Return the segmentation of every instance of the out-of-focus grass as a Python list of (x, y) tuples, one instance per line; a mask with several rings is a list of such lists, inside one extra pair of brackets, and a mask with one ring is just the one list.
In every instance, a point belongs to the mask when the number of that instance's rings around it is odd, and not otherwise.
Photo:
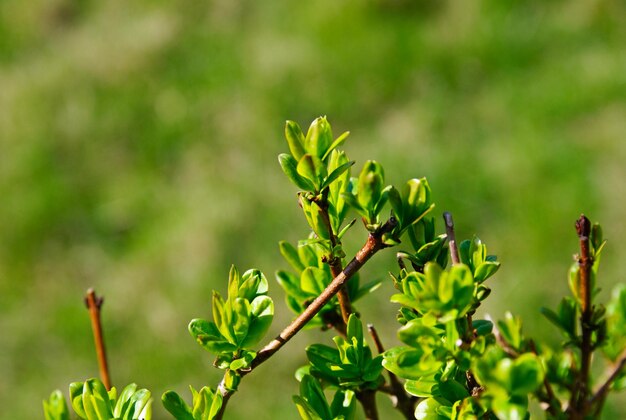
[[(216, 0), (208, 2), (32, 1), (5, 0), (0, 5), (0, 250), (0, 414), (0, 420), (40, 418), (40, 401), (53, 389), (97, 374), (87, 316), (80, 300), (89, 285), (106, 296), (104, 318), (114, 382), (121, 385), (134, 380), (159, 395), (169, 387), (184, 393), (187, 385), (216, 384), (218, 377), (207, 356), (184, 331), (189, 318), (208, 316), (210, 289), (224, 290), (229, 264), (262, 269), (269, 276), (283, 265), (275, 245), (280, 238), (295, 241), (306, 232), (295, 201), (295, 189), (282, 177), (275, 156), (283, 150), (282, 123), (292, 118), (304, 125), (320, 114), (327, 114), (338, 132), (348, 129), (353, 133), (345, 148), (359, 169), (365, 158), (381, 160), (391, 181), (399, 184), (409, 177), (428, 176), (440, 211), (453, 211), (462, 238), (478, 233), (504, 264), (491, 283), (495, 291), (485, 310), (497, 319), (506, 308), (524, 316), (526, 329), (558, 345), (558, 339), (538, 314), (538, 305), (553, 305), (566, 289), (565, 274), (577, 246), (572, 225), (580, 211), (603, 223), (609, 242), (600, 275), (606, 290), (624, 277), (619, 262), (626, 253), (624, 213), (626, 190), (626, 7), (619, 1), (494, 1), (464, 2), (421, 0), (322, 1), (305, 3)], [(295, 418), (289, 396), (298, 390), (291, 372), (304, 361), (303, 346), (312, 338), (329, 341), (330, 336), (307, 332), (286, 347), (278, 361), (268, 363), (247, 378), (233, 400), (229, 418)], [(394, 306), (386, 302), (392, 290), (388, 286), (359, 305), (367, 322), (376, 319), (386, 344), (395, 344)], [(383, 276), (394, 260), (388, 252), (366, 269), (364, 277)], [(291, 318), (276, 285), (271, 292), (278, 304), (274, 333)], [(262, 392), (264, 374), (271, 374), (272, 397)], [(354, 230), (353, 249), (363, 240)], [(156, 418), (165, 416), (156, 403)]]

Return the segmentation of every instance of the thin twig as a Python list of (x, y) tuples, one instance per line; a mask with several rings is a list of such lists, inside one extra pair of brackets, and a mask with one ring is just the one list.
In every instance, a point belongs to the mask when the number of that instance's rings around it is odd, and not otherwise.
[(458, 246), (456, 240), (454, 229), (454, 224), (451, 213), (447, 212), (443, 212), (443, 216), (446, 228), (446, 232), (448, 240), (452, 264), (459, 264), (460, 262)]
[[(461, 263), (458, 246), (454, 229), (454, 223), (451, 213), (447, 211), (443, 213), (443, 217), (446, 228), (446, 232), (449, 246), (451, 261), (453, 265), (457, 265)], [(463, 346), (466, 348), (470, 348), (471, 344), (475, 337), (472, 318), (472, 311), (465, 316), (466, 326), (464, 329), (465, 333), (462, 338)], [(472, 395), (476, 395), (482, 391), (482, 388), (470, 370), (466, 370), (466, 379), (468, 388)]]
[[(349, 279), (375, 254), (388, 246), (383, 241), (383, 235), (391, 231), (398, 224), (397, 220), (393, 216), (375, 232), (369, 234), (368, 238), (365, 244), (352, 260), (348, 263), (344, 269), (308, 307), (294, 320), (274, 339), (262, 349), (258, 353), (251, 366), (248, 370), (240, 371), (242, 377), (250, 373), (258, 366), (267, 360), (272, 356), (307, 324), (338, 292)], [(233, 391), (226, 389), (223, 380), (218, 387), (218, 391), (222, 394), (223, 399), (222, 406), (216, 417), (218, 420), (222, 418), (227, 403), (231, 396)]]
[(100, 312), (103, 302), (103, 298), (97, 296), (94, 290), (90, 288), (87, 292), (85, 299), (86, 305), (89, 311), (92, 327), (98, 362), (100, 374), (103, 383), (107, 390), (111, 390), (111, 384), (107, 361), (105, 344), (102, 329)]
[(581, 367), (580, 374), (577, 379), (577, 384), (572, 393), (572, 397), (571, 402), (576, 410), (580, 413), (586, 413), (588, 409), (588, 398), (590, 390), (589, 383), (589, 379), (591, 363), (592, 350), (592, 334), (593, 330), (592, 319), (593, 309), (591, 303), (591, 270), (593, 263), (593, 258), (590, 251), (590, 242), (589, 238), (591, 230), (591, 223), (585, 215), (581, 215), (575, 225), (579, 239), (580, 253), (578, 257), (579, 273), (579, 293), (581, 305), (581, 329), (582, 333), (581, 342)]
[[(396, 375), (390, 371), (388, 371), (390, 382), (390, 394), (394, 407), (402, 413), (406, 419), (410, 420), (415, 418), (414, 416), (415, 404), (417, 399), (408, 395), (407, 394), (402, 384)], [(370, 334), (375, 344), (378, 353), (384, 353), (384, 347), (376, 330), (372, 324), (368, 324), (367, 327)]]
[(356, 391), (356, 397), (363, 407), (366, 420), (378, 420), (379, 418), (376, 402), (376, 391), (367, 389), (368, 390)]
[[(336, 246), (342, 244), (333, 229), (328, 209), (328, 201), (327, 197), (328, 191), (326, 188), (326, 193), (322, 195), (322, 199), (317, 201), (317, 203), (322, 211), (321, 212), (322, 218), (329, 232), (331, 247), (331, 254), (328, 263), (330, 267), (333, 278), (338, 277), (343, 269), (341, 259), (334, 256), (333, 251)], [(337, 294), (339, 304), (343, 321), (347, 325), (352, 309), (350, 299), (348, 295), (346, 286), (344, 285)], [(345, 332), (345, 325), (343, 329)]]
[(620, 356), (614, 366), (610, 373), (602, 384), (595, 392), (592, 398), (591, 397), (590, 405), (595, 408), (594, 412), (598, 414), (601, 410), (607, 395), (613, 382), (617, 379), (622, 372), (626, 365), (626, 350)]

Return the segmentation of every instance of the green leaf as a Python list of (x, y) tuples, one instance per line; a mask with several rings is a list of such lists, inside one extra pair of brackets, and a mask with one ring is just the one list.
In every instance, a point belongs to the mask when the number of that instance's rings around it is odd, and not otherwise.
[(299, 274), (306, 268), (302, 263), (298, 254), (298, 250), (294, 246), (289, 243), (285, 241), (279, 241), (279, 249), (281, 254), (285, 259), (294, 269)]
[(283, 271), (278, 271), (276, 274), (276, 278), (280, 286), (284, 289), (288, 296), (291, 296), (299, 300), (307, 299), (313, 295), (310, 293), (305, 293), (300, 287), (300, 281), (297, 277), (290, 273)]
[(45, 420), (70, 420), (69, 411), (65, 400), (61, 391), (55, 389), (51, 394), (48, 400), (43, 400), (43, 405)]
[(360, 207), (366, 211), (364, 215), (370, 224), (377, 223), (377, 209), (379, 201), (381, 201), (384, 184), (384, 171), (381, 165), (377, 161), (369, 160), (365, 164), (358, 178), (357, 191), (357, 200)]
[(329, 366), (334, 365), (340, 365), (342, 362), (338, 350), (334, 348), (321, 344), (312, 344), (306, 348), (307, 357), (314, 368), (322, 370), (331, 369)]
[(193, 404), (192, 413), (195, 419), (200, 420), (204, 420), (208, 418), (207, 413), (210, 406), (210, 402), (212, 398), (212, 392), (208, 387), (204, 387), (198, 392), (194, 392)]
[(484, 336), (491, 333), (493, 329), (493, 324), (491, 321), (487, 320), (473, 320), (472, 323), (472, 327), (476, 330), (476, 334), (479, 336)]
[(300, 159), (305, 153), (304, 144), (305, 138), (301, 128), (296, 122), (292, 121), (287, 121), (285, 127), (285, 135), (290, 151), (292, 155), (296, 161)]
[(570, 290), (571, 291), (576, 300), (580, 305), (580, 298), (579, 294), (580, 286), (580, 277), (579, 273), (580, 269), (577, 263), (575, 263), (570, 267), (569, 274), (569, 279), (568, 277)]
[(425, 177), (420, 179), (410, 179), (405, 185), (402, 198), (403, 206), (402, 226), (405, 228), (418, 221), (428, 213), (434, 206), (431, 201), (431, 189)]
[(298, 246), (298, 252), (300, 259), (305, 267), (313, 266), (317, 267), (321, 265), (319, 265), (319, 258), (317, 254), (314, 249), (316, 245), (303, 244)]
[(305, 375), (302, 379), (300, 386), (300, 394), (310, 405), (319, 416), (325, 419), (332, 419), (332, 415), (330, 409), (323, 392), (317, 380), (309, 375)]
[(509, 345), (514, 349), (519, 350), (522, 345), (522, 339), (523, 339), (521, 330), (522, 326), (521, 319), (518, 317), (514, 317), (512, 313), (506, 311), (504, 320), (500, 320), (497, 322), (500, 334), (504, 340)]
[(329, 276), (325, 270), (315, 267), (308, 267), (302, 272), (301, 279), (301, 289), (305, 292), (307, 292), (313, 295), (319, 295), (326, 287), (330, 282)]
[(476, 269), (474, 273), (474, 277), (477, 282), (482, 282), (497, 272), (500, 267), (500, 262), (482, 262)]
[(222, 406), (223, 400), (223, 398), (220, 392), (215, 392), (211, 400), (211, 404), (208, 415), (208, 420), (211, 420), (215, 418), (220, 410)]
[(150, 391), (146, 389), (140, 389), (133, 394), (131, 398), (131, 405), (122, 418), (125, 420), (135, 420), (139, 419), (146, 420), (150, 420), (152, 411), (151, 408), (152, 400)]
[(294, 157), (288, 154), (280, 154), (278, 158), (279, 158), (279, 162), (283, 171), (293, 184), (294, 184), (299, 188), (306, 191), (315, 191), (315, 187), (313, 183), (305, 177), (304, 177), (299, 174), (297, 169), (298, 165), (298, 161), (295, 160)]
[(446, 420), (449, 418), (439, 414), (439, 410), (443, 404), (434, 398), (428, 398), (421, 401), (417, 406), (414, 414), (416, 420)]
[(355, 313), (350, 314), (347, 326), (347, 338), (350, 340), (354, 340), (362, 346), (363, 340), (363, 330), (361, 322)]
[(210, 352), (214, 354), (218, 354), (235, 351), (237, 347), (234, 343), (230, 343), (220, 332), (215, 324), (202, 319), (193, 319), (189, 324), (188, 329), (193, 338), (203, 347)]
[(510, 390), (513, 395), (525, 396), (528, 394), (533, 392), (542, 384), (544, 375), (543, 369), (537, 356), (530, 353), (525, 353), (520, 356), (514, 361), (513, 365), (508, 374), (510, 385)]
[(77, 415), (83, 419), (87, 419), (87, 415), (84, 409), (83, 399), (82, 401), (83, 382), (74, 382), (69, 385), (69, 389), (70, 401), (73, 409)]
[(292, 398), (293, 402), (295, 403), (301, 419), (306, 420), (326, 420), (319, 416), (311, 406), (305, 399), (300, 396), (294, 395)]
[(422, 377), (431, 375), (438, 371), (442, 367), (443, 363), (437, 352), (431, 351), (426, 347), (413, 348), (400, 346), (390, 349), (383, 353), (383, 367), (400, 377), (407, 379), (418, 380)]
[(334, 181), (347, 171), (349, 168), (355, 164), (355, 160), (344, 164), (340, 166), (331, 172), (324, 180), (320, 188), (322, 190), (330, 185)]
[(323, 161), (327, 161), (326, 160), (333, 150), (342, 145), (350, 134), (348, 131), (343, 133), (336, 139), (334, 141), (330, 146), (322, 158)]
[(251, 301), (258, 296), (267, 294), (268, 290), (268, 281), (262, 272), (257, 269), (250, 269), (245, 272), (241, 278), (237, 296), (245, 299)]
[(128, 385), (123, 389), (118, 398), (116, 402), (113, 410), (113, 414), (115, 418), (121, 418), (128, 409), (131, 404), (131, 400), (137, 389), (137, 385), (133, 383)]
[(251, 310), (251, 306), (248, 300), (241, 298), (236, 298), (232, 304), (232, 313), (233, 315), (231, 323), (232, 329), (233, 330), (236, 342), (239, 348), (242, 348), (242, 344), (248, 333), (250, 324)]
[(423, 377), (417, 380), (407, 380), (404, 386), (405, 390), (410, 394), (421, 398), (425, 398), (433, 396), (433, 388), (439, 383), (432, 377), (427, 377)]
[(237, 268), (232, 264), (229, 272), (228, 291), (228, 300), (232, 301), (239, 296), (240, 276)]
[(248, 330), (247, 337), (240, 346), (244, 348), (249, 348), (257, 344), (264, 336), (272, 323), (274, 312), (274, 305), (272, 299), (267, 296), (260, 296), (253, 300), (250, 306), (251, 319)]
[(528, 412), (527, 408), (528, 404), (527, 398), (514, 397), (510, 398), (499, 397), (494, 399), (491, 405), (493, 411), (500, 419), (522, 420), (527, 418)]
[(326, 118), (327, 117), (317, 117), (312, 123), (308, 129), (304, 144), (306, 152), (320, 159), (328, 152), (333, 141), (333, 137), (331, 127)]
[(307, 179), (314, 187), (314, 189), (309, 191), (320, 191), (322, 180), (327, 176), (325, 164), (318, 158), (309, 154), (305, 154), (298, 162), (296, 168), (298, 175)]
[(230, 327), (230, 312), (226, 306), (225, 302), (221, 296), (217, 291), (213, 291), (212, 300), (212, 311), (215, 325), (216, 325), (221, 335), (228, 341), (234, 344), (237, 342)]
[(164, 407), (169, 413), (173, 415), (175, 419), (180, 420), (195, 420), (192, 414), (191, 408), (176, 392), (172, 391), (168, 391), (163, 394), (162, 399), (162, 403)]
[(93, 378), (84, 382), (83, 387), (83, 403), (85, 407), (85, 411), (89, 418), (90, 414), (94, 419), (100, 419), (107, 420), (113, 417), (108, 393), (102, 382), (97, 379)]
[(356, 400), (354, 392), (350, 390), (338, 390), (335, 395), (330, 406), (331, 414), (332, 412), (333, 419), (340, 419), (349, 420), (354, 419), (356, 411)]
[(444, 398), (448, 401), (453, 402), (465, 399), (465, 398), (470, 396), (469, 392), (464, 385), (453, 379), (450, 379), (446, 381), (440, 382), (438, 388), (441, 395)]

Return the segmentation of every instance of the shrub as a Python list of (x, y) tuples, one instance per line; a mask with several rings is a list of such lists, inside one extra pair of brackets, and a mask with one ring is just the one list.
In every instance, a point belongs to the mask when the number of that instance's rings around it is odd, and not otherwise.
[[(334, 137), (327, 119), (315, 119), (305, 135), (296, 122), (287, 121), (285, 133), (289, 151), (278, 157), (284, 174), (299, 188), (298, 200), (310, 229), (296, 245), (281, 241), (278, 248), (292, 270), (276, 272), (276, 280), (286, 293), (286, 304), (297, 316), (275, 339), (258, 349), (273, 319), (274, 305), (266, 276), (254, 268), (241, 274), (234, 266), (230, 270), (226, 295), (213, 291), (211, 320), (193, 319), (188, 330), (199, 345), (215, 357), (214, 367), (223, 370), (223, 380), (214, 388), (191, 389), (191, 404), (173, 390), (163, 393), (162, 405), (178, 420), (221, 419), (244, 377), (268, 360), (301, 329), (314, 327), (336, 331), (333, 347), (315, 342), (304, 349), (309, 363), (295, 373), (300, 383), (299, 394), (292, 398), (302, 419), (355, 419), (359, 404), (367, 419), (378, 419), (375, 395), (380, 391), (389, 395), (394, 406), (406, 419), (528, 419), (530, 397), (539, 402), (549, 418), (585, 419), (599, 416), (609, 392), (626, 387), (626, 287), (618, 285), (607, 307), (595, 302), (598, 264), (605, 242), (600, 228), (582, 215), (575, 224), (581, 248), (568, 276), (572, 296), (564, 297), (555, 310), (542, 308), (543, 315), (564, 335), (564, 344), (556, 350), (523, 335), (521, 320), (509, 313), (499, 322), (475, 318), (476, 311), (491, 292), (487, 281), (501, 266), (478, 237), (457, 243), (451, 214), (444, 213), (444, 232), (437, 233), (430, 187), (425, 178), (408, 180), (400, 189), (386, 184), (383, 167), (375, 161), (367, 161), (356, 178), (351, 177), (352, 162), (341, 148), (349, 133)], [(119, 394), (110, 387), (99, 323), (99, 301), (92, 292), (88, 295), (103, 380), (92, 379), (70, 385), (71, 407), (81, 419), (149, 419), (151, 411), (151, 393), (131, 383)], [(354, 305), (360, 298), (376, 290), (380, 282), (362, 284), (357, 273), (378, 251), (401, 246), (397, 254), (398, 268), (390, 275), (397, 292), (389, 299), (398, 306), (398, 337), (402, 345), (385, 350), (372, 324), (367, 326), (375, 350), (369, 347), (359, 313)], [(348, 219), (351, 210), (359, 216), (368, 235), (361, 250), (348, 262), (341, 240), (357, 223)], [(69, 411), (61, 393), (56, 390), (44, 404), (46, 419), (69, 419)], [(591, 362), (593, 354), (601, 354), (608, 365), (605, 377), (592, 379)]]

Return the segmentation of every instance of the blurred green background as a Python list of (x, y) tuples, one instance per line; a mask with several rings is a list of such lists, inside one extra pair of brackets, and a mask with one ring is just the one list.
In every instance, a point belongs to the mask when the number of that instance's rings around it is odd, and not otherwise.
[[(566, 289), (566, 273), (577, 245), (573, 223), (582, 211), (603, 224), (609, 243), (601, 267), (602, 297), (623, 277), (626, 177), (626, 3), (617, 0), (563, 1), (488, 0), (471, 2), (437, 0), (293, 1), (214, 0), (205, 2), (52, 0), (0, 1), (0, 393), (0, 420), (42, 418), (41, 401), (55, 388), (66, 390), (69, 382), (97, 375), (91, 332), (82, 296), (90, 285), (105, 296), (104, 319), (113, 382), (120, 386), (135, 380), (158, 397), (169, 388), (187, 395), (187, 385), (216, 384), (220, 377), (207, 353), (194, 343), (185, 328), (191, 317), (208, 317), (211, 289), (225, 290), (229, 266), (261, 268), (271, 280), (278, 313), (270, 334), (276, 334), (291, 318), (272, 273), (285, 266), (276, 247), (280, 238), (296, 242), (307, 230), (295, 200), (296, 190), (281, 173), (275, 156), (286, 149), (282, 133), (285, 119), (294, 119), (305, 127), (318, 115), (328, 115), (336, 134), (349, 129), (352, 134), (345, 148), (359, 170), (366, 158), (382, 162), (389, 181), (398, 184), (411, 177), (428, 176), (439, 212), (452, 211), (461, 238), (478, 233), (504, 264), (490, 284), (495, 290), (484, 311), (497, 319), (508, 309), (525, 317), (525, 330), (559, 346), (559, 336), (538, 314), (539, 305), (555, 305)], [(330, 341), (330, 335), (309, 331), (298, 336), (277, 358), (246, 378), (228, 411), (227, 418), (283, 419), (297, 417), (289, 397), (298, 391), (292, 371), (305, 362), (303, 346), (312, 340)], [(395, 306), (387, 302), (392, 290), (390, 283), (358, 305), (366, 322), (375, 322), (387, 346), (395, 345)], [(362, 278), (384, 277), (393, 264), (393, 252), (386, 252), (365, 268)], [(363, 230), (354, 229), (348, 248), (355, 251), (364, 239)], [(157, 401), (154, 418), (166, 418)], [(400, 418), (386, 409), (384, 418)]]

